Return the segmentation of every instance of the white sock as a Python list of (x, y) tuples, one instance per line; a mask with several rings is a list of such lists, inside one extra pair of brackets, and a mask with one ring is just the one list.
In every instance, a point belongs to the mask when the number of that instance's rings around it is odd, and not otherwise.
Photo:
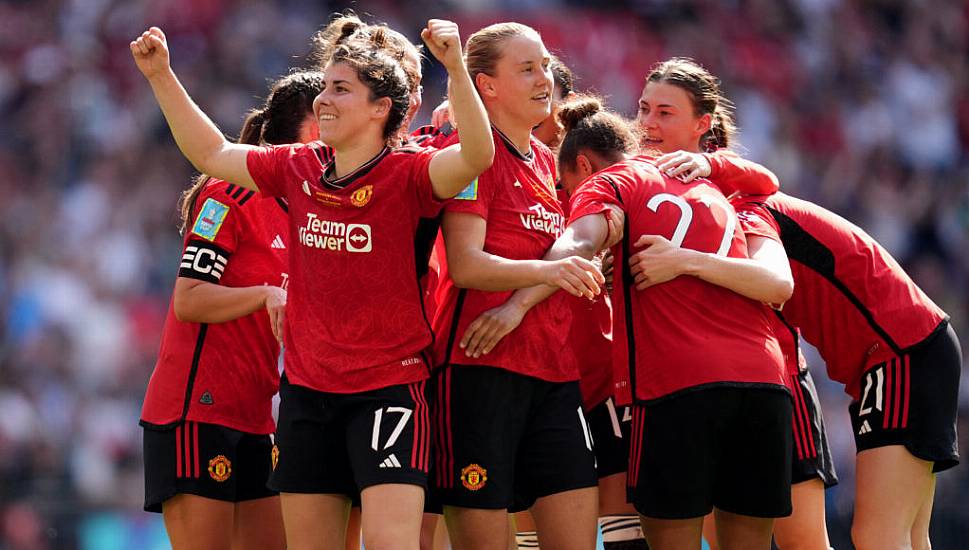
[(598, 524), (602, 532), (603, 542), (618, 542), (645, 539), (641, 527), (639, 517), (635, 515), (613, 515), (611, 516), (603, 516), (598, 519)]
[(539, 543), (536, 531), (524, 531), (516, 533), (516, 542), (519, 550), (526, 549), (539, 549)]

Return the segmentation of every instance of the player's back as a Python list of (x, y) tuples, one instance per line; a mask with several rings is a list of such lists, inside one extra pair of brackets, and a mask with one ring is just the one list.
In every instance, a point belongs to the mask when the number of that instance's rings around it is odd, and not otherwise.
[(937, 328), (946, 316), (915, 284), (891, 255), (863, 230), (845, 219), (813, 203), (779, 193), (762, 201), (774, 219), (791, 262), (795, 283), (794, 294), (784, 307), (785, 317), (801, 329), (806, 339), (817, 347), (826, 361), (831, 378), (847, 384), (852, 395), (861, 368), (886, 354), (890, 356), (923, 340)]
[[(747, 256), (746, 243), (733, 210), (720, 191), (704, 179), (685, 184), (662, 175), (646, 157), (636, 157), (600, 172), (595, 178), (600, 188), (612, 191), (626, 213), (626, 234), (617, 255), (617, 265), (623, 266), (623, 279), (613, 299), (617, 324), (614, 341), (626, 364), (637, 366), (630, 372), (638, 399), (654, 399), (688, 388), (713, 384), (735, 383), (783, 385), (780, 350), (771, 330), (768, 310), (762, 304), (688, 275), (640, 291), (636, 290), (628, 266), (628, 257), (638, 251), (634, 244), (643, 235), (662, 235), (676, 245), (700, 251), (741, 258)], [(632, 333), (625, 330), (631, 323)]]

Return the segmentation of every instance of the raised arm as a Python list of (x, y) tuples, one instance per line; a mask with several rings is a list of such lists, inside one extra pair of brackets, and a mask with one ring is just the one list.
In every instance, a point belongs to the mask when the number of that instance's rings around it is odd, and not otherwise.
[(662, 236), (644, 235), (634, 245), (646, 249), (635, 254), (629, 260), (637, 289), (641, 290), (673, 279), (681, 275), (694, 276), (713, 284), (726, 288), (744, 296), (770, 305), (781, 305), (791, 297), (794, 284), (789, 262), (783, 246), (777, 241), (762, 236), (748, 235), (748, 251), (750, 258), (732, 258), (675, 246)]
[(253, 146), (236, 144), (227, 140), (212, 121), (192, 100), (171, 69), (166, 37), (159, 27), (151, 27), (129, 45), (137, 66), (148, 81), (179, 148), (187, 159), (201, 172), (254, 190), (258, 190), (247, 169), (246, 156)]
[(595, 297), (604, 281), (600, 271), (592, 262), (574, 255), (562, 256), (557, 261), (533, 260), (511, 260), (483, 251), (487, 226), (486, 220), (476, 214), (452, 212), (445, 212), (442, 227), (446, 246), (449, 274), (457, 287), (491, 291), (503, 291), (548, 284), (553, 290), (561, 288), (577, 296)]
[[(516, 291), (504, 304), (483, 313), (471, 323), (462, 336), (459, 345), (469, 357), (479, 357), (490, 352), (499, 341), (517, 327), (530, 309), (556, 292), (558, 287), (546, 285), (538, 285)], [(623, 212), (616, 208), (611, 215), (600, 214), (585, 216), (574, 221), (556, 241), (545, 256), (544, 260), (551, 261), (572, 257), (580, 257), (589, 260), (608, 244), (621, 238), (622, 219)]]
[(449, 101), (455, 117), (462, 122), (459, 138), (460, 142), (437, 153), (430, 162), (429, 174), (435, 196), (439, 198), (450, 198), (457, 194), (492, 164), (494, 156), (494, 143), (487, 113), (476, 91), (464, 61), (458, 28), (453, 22), (431, 19), (421, 34), (430, 51), (447, 69), (449, 77)]

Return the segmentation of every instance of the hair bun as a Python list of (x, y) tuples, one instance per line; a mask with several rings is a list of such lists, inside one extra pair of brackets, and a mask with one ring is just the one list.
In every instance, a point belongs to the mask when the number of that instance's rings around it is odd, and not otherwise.
[(343, 16), (332, 23), (339, 28), (339, 33), (337, 37), (334, 41), (334, 45), (342, 44), (356, 32), (364, 27), (364, 23), (360, 19), (355, 16)]
[(602, 102), (596, 97), (584, 96), (580, 96), (561, 105), (558, 111), (558, 117), (567, 132), (576, 127), (582, 120), (595, 114), (603, 110)]

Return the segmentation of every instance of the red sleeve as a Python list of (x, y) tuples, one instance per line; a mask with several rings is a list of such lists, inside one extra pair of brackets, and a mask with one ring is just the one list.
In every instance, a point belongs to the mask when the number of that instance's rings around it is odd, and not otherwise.
[(487, 221), (488, 217), (490, 204), (495, 195), (496, 183), (493, 170), (489, 169), (471, 182), (466, 188), (444, 204), (444, 212), (469, 213), (477, 215)]
[(413, 183), (417, 198), (418, 210), (420, 217), (435, 217), (445, 203), (434, 195), (429, 173), (429, 163), (438, 150), (427, 148), (420, 148), (413, 151), (410, 166), (410, 176), (409, 181)]
[(584, 216), (598, 214), (608, 215), (611, 205), (621, 205), (617, 195), (615, 184), (609, 177), (601, 176), (595, 176), (581, 184), (572, 195), (570, 203), (570, 216), (568, 222), (570, 224)]
[(713, 153), (704, 154), (711, 166), (711, 173), (708, 179), (720, 188), (723, 193), (728, 196), (737, 191), (747, 194), (769, 195), (778, 191), (779, 185), (777, 178), (770, 170), (763, 166), (748, 160), (744, 159), (732, 151), (723, 148)]
[(242, 208), (236, 201), (232, 200), (227, 191), (238, 187), (218, 180), (213, 180), (206, 185), (197, 197), (184, 247), (179, 269), (178, 276), (196, 279), (218, 284), (230, 257), (237, 247), (240, 233), (244, 230), (245, 223)]
[(247, 167), (250, 175), (263, 195), (269, 197), (276, 196), (287, 197), (287, 184), (291, 183), (286, 176), (290, 173), (289, 167), (291, 160), (307, 146), (300, 144), (261, 147), (250, 151), (247, 156)]
[(781, 242), (779, 231), (779, 227), (776, 221), (761, 203), (757, 201), (747, 199), (734, 204), (740, 226), (745, 236), (758, 236)]

